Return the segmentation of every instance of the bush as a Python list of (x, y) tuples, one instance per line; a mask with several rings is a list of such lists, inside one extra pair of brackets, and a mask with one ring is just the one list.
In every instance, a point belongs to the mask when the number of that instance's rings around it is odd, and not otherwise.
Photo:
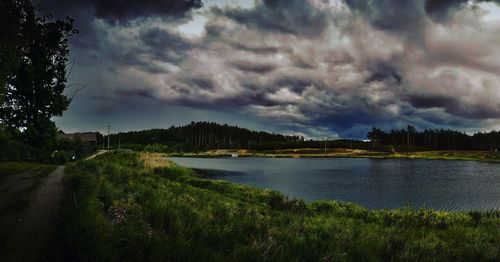
[(71, 153), (67, 152), (63, 150), (60, 151), (58, 151), (54, 152), (53, 157), (53, 162), (57, 164), (63, 164), (68, 162), (73, 159)]

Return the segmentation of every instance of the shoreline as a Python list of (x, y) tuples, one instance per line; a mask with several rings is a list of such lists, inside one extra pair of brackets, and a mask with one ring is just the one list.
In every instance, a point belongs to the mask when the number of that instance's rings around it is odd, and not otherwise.
[[(239, 158), (253, 157), (258, 158), (326, 158), (355, 158), (378, 159), (407, 159), (430, 160), (445, 160), (468, 161), (477, 161), (497, 164), (500, 163), (500, 153), (491, 151), (431, 151), (409, 152), (404, 152), (390, 153), (378, 151), (364, 151), (360, 153), (338, 153), (318, 154), (290, 153), (267, 153), (262, 152), (250, 153), (245, 152), (236, 156)], [(209, 152), (205, 152), (203, 153), (182, 153), (166, 154), (167, 157), (202, 158), (237, 158), (229, 154), (220, 154)]]
[(309, 202), (299, 199), (289, 198), (279, 191), (258, 188), (226, 181), (199, 177), (194, 171), (171, 162), (163, 154), (143, 153), (111, 152), (89, 161), (80, 161), (68, 168), (62, 218), (66, 222), (61, 231), (65, 258), (84, 258), (88, 260), (189, 260), (197, 261), (201, 257), (208, 261), (232, 261), (251, 256), (254, 260), (265, 261), (317, 261), (340, 254), (348, 261), (367, 260), (388, 260), (403, 261), (410, 257), (420, 261), (432, 254), (437, 261), (452, 261), (457, 259), (488, 261), (497, 260), (499, 211), (441, 211), (433, 209), (404, 207), (399, 209), (368, 209), (359, 204), (334, 200), (317, 200)]

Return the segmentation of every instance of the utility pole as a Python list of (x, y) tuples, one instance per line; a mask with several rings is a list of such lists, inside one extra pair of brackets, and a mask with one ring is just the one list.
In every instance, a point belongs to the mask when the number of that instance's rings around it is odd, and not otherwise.
[(110, 126), (108, 123), (108, 127), (107, 140), (107, 150), (109, 150), (110, 144)]
[(119, 140), (119, 149), (121, 149), (121, 133), (118, 134), (119, 138), (118, 136)]

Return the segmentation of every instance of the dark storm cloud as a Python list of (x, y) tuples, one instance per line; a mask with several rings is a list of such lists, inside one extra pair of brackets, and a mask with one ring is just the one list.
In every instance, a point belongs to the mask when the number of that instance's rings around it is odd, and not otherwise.
[[(86, 62), (74, 68), (79, 81), (88, 85), (92, 101), (103, 104), (108, 100), (114, 102), (100, 111), (127, 110), (136, 97), (142, 101), (152, 100), (157, 104), (182, 106), (206, 110), (207, 114), (218, 112), (241, 114), (260, 119), (271, 126), (285, 127), (309, 136), (322, 137), (336, 132), (344, 137), (364, 138), (367, 130), (374, 125), (389, 128), (403, 128), (410, 123), (420, 128), (451, 127), (478, 127), (500, 117), (499, 63), (500, 27), (483, 25), (480, 21), (481, 12), (476, 12), (470, 4), (463, 1), (385, 0), (348, 0), (341, 2), (318, 0), (273, 0), (257, 1), (255, 6), (246, 8), (220, 5), (193, 13), (182, 7), (173, 13), (164, 9), (170, 2), (149, 1), (139, 8), (134, 2), (127, 7), (105, 9), (116, 2), (86, 1), (62, 3), (88, 26), (78, 38), (84, 44), (74, 45), (73, 54)], [(205, 16), (204, 31), (197, 33), (196, 27), (180, 28), (197, 16)]]
[(180, 16), (194, 8), (198, 8), (202, 6), (201, 0), (149, 0), (145, 1), (129, 0), (88, 0), (91, 5), (95, 8), (96, 16), (102, 18), (110, 20), (124, 20), (147, 16), (158, 16), (167, 15)]
[(436, 95), (409, 95), (408, 100), (415, 108), (442, 108), (448, 113), (452, 115), (459, 116), (469, 119), (478, 119), (478, 120), (490, 118), (500, 118), (500, 107), (498, 104), (495, 108), (491, 108), (487, 106), (475, 105), (470, 105), (466, 104), (458, 98), (450, 96)]
[(124, 1), (120, 0), (40, 0), (40, 6), (43, 14), (50, 14), (57, 18), (62, 19), (69, 17), (75, 20), (75, 27), (80, 31), (80, 37), (75, 37), (72, 41), (72, 45), (84, 48), (97, 48), (103, 36), (101, 36), (95, 27), (95, 18), (103, 19), (111, 23), (117, 22), (124, 23), (137, 18), (145, 18), (154, 16), (165, 17), (173, 17), (176, 19), (183, 17), (189, 10), (200, 8), (202, 4), (201, 0), (149, 0), (145, 1), (127, 0)]
[(385, 30), (394, 31), (400, 33), (406, 34), (408, 29), (412, 34), (421, 29), (427, 16), (438, 22), (444, 22), (455, 12), (463, 8), (465, 4), (471, 2), (475, 3), (488, 2), (500, 3), (499, 0), (410, 0), (400, 1), (402, 0), (375, 0), (371, 1), (361, 0), (344, 0), (350, 9), (359, 14), (369, 21), (378, 28)]
[(195, 8), (200, 8), (202, 4), (201, 0), (149, 0), (145, 1), (129, 0), (47, 0), (42, 2), (42, 6), (46, 5), (51, 10), (59, 10), (58, 14), (69, 9), (73, 8), (82, 9), (91, 9), (96, 17), (105, 19), (109, 21), (124, 21), (141, 17), (158, 16), (182, 16), (188, 11)]
[(395, 64), (394, 65), (390, 63), (382, 61), (374, 61), (368, 65), (368, 68), (370, 68), (371, 74), (366, 80), (367, 83), (374, 81), (381, 81), (394, 80), (398, 82), (398, 84), (401, 84), (403, 79), (400, 73), (398, 73), (398, 70)]
[(213, 81), (210, 78), (206, 77), (196, 77), (195, 75), (195, 77), (188, 79), (185, 80), (184, 83), (188, 84), (191, 86), (206, 90), (213, 90), (215, 85)]
[(231, 63), (231, 65), (241, 71), (255, 73), (259, 73), (261, 74), (268, 73), (276, 69), (277, 66), (273, 64), (265, 63), (256, 63), (242, 60), (238, 60)]
[(281, 51), (281, 48), (277, 47), (269, 46), (249, 46), (243, 43), (233, 42), (228, 44), (232, 46), (232, 47), (236, 49), (245, 51), (258, 54), (272, 54)]
[(218, 15), (225, 16), (247, 26), (253, 27), (259, 30), (312, 37), (321, 35), (328, 26), (328, 20), (332, 18), (328, 14), (328, 13), (313, 6), (310, 1), (304, 0), (267, 0), (262, 2), (256, 2), (256, 7), (252, 9), (231, 8), (227, 7), (223, 9), (218, 8), (214, 8), (213, 12)]
[(188, 51), (196, 46), (196, 44), (183, 37), (178, 33), (176, 33), (166, 30), (158, 28), (150, 28), (140, 33), (139, 37), (144, 44), (147, 52), (153, 55), (156, 59), (160, 59), (168, 62), (177, 63), (183, 60), (186, 55)]
[(442, 21), (448, 19), (449, 16), (456, 10), (460, 8), (460, 7), (468, 2), (468, 0), (427, 0), (425, 3), (425, 9), (428, 15), (437, 21)]
[(407, 0), (403, 1), (399, 0), (375, 0), (371, 1), (361, 0), (344, 0), (350, 9), (359, 14), (369, 21), (378, 28), (385, 30), (394, 31), (400, 33), (406, 34), (416, 30), (420, 30), (424, 22), (425, 15), (422, 1), (418, 0)]
[(425, 3), (425, 9), (428, 15), (433, 19), (440, 22), (445, 21), (455, 12), (461, 9), (466, 4), (469, 2), (478, 3), (485, 2), (500, 3), (500, 0), (472, 0), (474, 1), (466, 0), (427, 0)]

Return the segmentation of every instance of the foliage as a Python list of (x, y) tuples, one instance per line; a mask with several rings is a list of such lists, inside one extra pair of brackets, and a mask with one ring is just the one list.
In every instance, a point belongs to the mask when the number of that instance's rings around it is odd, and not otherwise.
[(476, 133), (472, 136), (465, 133), (451, 130), (435, 129), (428, 129), (421, 131), (417, 131), (414, 127), (409, 125), (407, 129), (397, 130), (392, 130), (388, 133), (374, 127), (367, 135), (373, 144), (386, 145), (391, 145), (396, 147), (400, 151), (433, 150), (492, 150), (494, 151), (500, 149), (500, 132), (494, 131), (486, 133)]
[(62, 150), (54, 152), (53, 157), (53, 159), (54, 163), (61, 164), (67, 163), (67, 162), (71, 161), (73, 156), (72, 156), (71, 152), (68, 152), (64, 150)]
[[(139, 131), (135, 131), (117, 134), (111, 136), (111, 141), (118, 141), (118, 135), (123, 144), (133, 144), (150, 145), (149, 147), (160, 144), (164, 145), (168, 148), (161, 148), (161, 150), (166, 150), (171, 152), (194, 151), (221, 148), (242, 148), (253, 147), (271, 142), (299, 141), (304, 139), (302, 137), (277, 134), (273, 133), (253, 131), (235, 126), (224, 125), (208, 122), (193, 122), (188, 125), (176, 127), (173, 126), (167, 129), (156, 129)], [(165, 151), (155, 151), (159, 153)]]
[(32, 146), (48, 148), (53, 146), (56, 133), (56, 128), (50, 117), (60, 116), (69, 104), (70, 99), (63, 94), (67, 79), (66, 70), (67, 58), (69, 53), (68, 38), (77, 32), (73, 28), (73, 20), (69, 19), (65, 21), (48, 19), (48, 17), (39, 17), (30, 0), (7, 0), (1, 2), (0, 9), (1, 25), (2, 31), (0, 41), (1, 50), (0, 57), (2, 66), (0, 70), (0, 83), (3, 90), (0, 108), (0, 121), (6, 125), (9, 129), (22, 131), (22, 142)]
[(161, 153), (168, 152), (168, 150), (167, 146), (160, 144), (154, 143), (156, 144), (148, 144), (144, 149), (144, 151), (149, 152), (154, 152)]
[(92, 144), (83, 142), (77, 135), (71, 139), (69, 138), (58, 137), (56, 140), (56, 147), (55, 147), (58, 152), (63, 151), (67, 153), (67, 155), (70, 161), (73, 156), (77, 159), (81, 159), (92, 154), (96, 151), (96, 146)]
[(63, 208), (62, 240), (66, 248), (68, 259), (86, 261), (333, 261), (498, 261), (500, 257), (500, 212), (485, 212), (453, 213), (423, 209), (415, 210), (408, 208), (397, 210), (369, 210), (353, 204), (335, 201), (315, 201), (308, 204), (301, 200), (289, 199), (277, 191), (259, 189), (227, 182), (199, 178), (192, 171), (172, 164), (159, 167), (150, 171), (143, 168), (144, 161), (138, 154), (121, 152), (102, 155), (91, 161), (78, 162), (67, 170), (67, 190)]
[(40, 164), (28, 162), (0, 162), (0, 174), (4, 175), (7, 174), (12, 174), (19, 173), (32, 169), (42, 166)]
[(43, 162), (49, 159), (49, 153), (45, 150), (27, 145), (19, 142), (12, 138), (12, 135), (4, 129), (2, 125), (0, 125), (0, 162), (5, 161), (18, 161)]
[[(325, 149), (325, 140), (307, 140), (299, 136), (293, 136), (264, 132), (253, 131), (235, 126), (224, 125), (208, 122), (193, 122), (187, 126), (171, 127), (167, 129), (155, 129), (129, 132), (111, 135), (111, 140), (117, 142), (120, 135), (122, 147), (138, 151), (169, 153), (189, 153), (220, 149), (243, 149), (259, 153), (263, 151), (293, 149)], [(391, 153), (395, 151), (402, 152), (408, 152), (428, 150), (489, 150), (500, 149), (500, 132), (493, 131), (488, 133), (477, 133), (471, 136), (457, 131), (449, 130), (429, 130), (419, 131), (414, 127), (410, 125), (405, 129), (399, 130), (392, 130), (388, 133), (374, 127), (367, 135), (371, 142), (347, 139), (326, 140), (326, 144), (328, 149), (340, 148), (365, 150)]]

